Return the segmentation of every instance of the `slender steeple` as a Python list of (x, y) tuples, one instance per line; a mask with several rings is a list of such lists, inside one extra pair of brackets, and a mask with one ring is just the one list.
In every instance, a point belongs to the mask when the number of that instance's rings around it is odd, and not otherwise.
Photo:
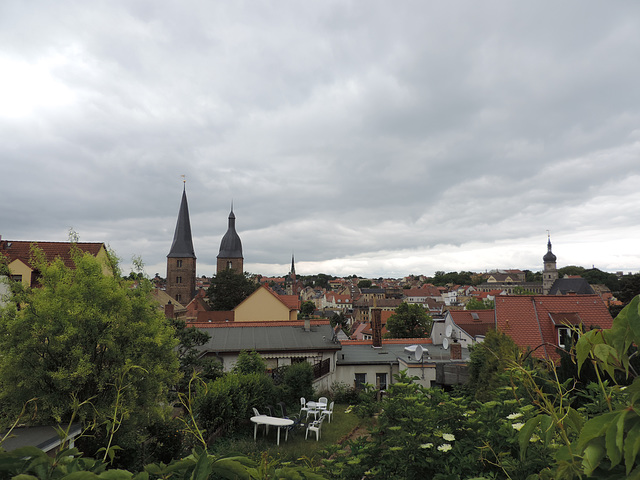
[(172, 244), (167, 259), (167, 273), (166, 290), (167, 294), (180, 303), (185, 305), (194, 297), (196, 288), (196, 258), (193, 244), (185, 185), (183, 192), (182, 198)]
[(186, 185), (183, 191), (183, 193), (172, 244), (168, 257), (191, 257), (195, 258), (195, 253), (193, 245), (188, 206), (186, 194)]

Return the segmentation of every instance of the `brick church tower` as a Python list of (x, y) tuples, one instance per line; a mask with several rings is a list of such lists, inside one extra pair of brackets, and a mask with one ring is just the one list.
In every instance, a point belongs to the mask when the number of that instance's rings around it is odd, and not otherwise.
[(195, 295), (196, 287), (196, 258), (192, 238), (186, 191), (186, 186), (184, 189), (173, 240), (169, 254), (167, 256), (167, 274), (166, 293), (178, 302), (185, 305), (192, 300)]

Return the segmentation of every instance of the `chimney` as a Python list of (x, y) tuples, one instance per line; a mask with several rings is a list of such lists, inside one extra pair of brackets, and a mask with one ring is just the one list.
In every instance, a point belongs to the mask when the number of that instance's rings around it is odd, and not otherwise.
[(309, 316), (307, 314), (304, 318), (304, 331), (309, 332), (311, 329), (311, 321)]
[(165, 316), (166, 318), (173, 319), (174, 317), (174, 305), (173, 305), (170, 300), (165, 306), (164, 308)]
[(382, 329), (381, 320), (381, 308), (374, 308), (370, 311), (372, 312), (371, 323), (373, 342), (373, 348), (382, 348), (382, 336), (381, 327)]
[(453, 360), (461, 360), (462, 358), (462, 347), (460, 343), (456, 342), (452, 342), (450, 345), (450, 359)]

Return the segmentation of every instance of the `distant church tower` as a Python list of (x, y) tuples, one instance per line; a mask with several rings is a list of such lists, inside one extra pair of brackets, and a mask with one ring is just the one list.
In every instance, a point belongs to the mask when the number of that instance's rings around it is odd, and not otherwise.
[(172, 245), (169, 253), (167, 256), (167, 282), (166, 293), (180, 303), (185, 304), (192, 300), (195, 294), (196, 288), (196, 258), (193, 245), (188, 206), (185, 186), (183, 193)]
[(217, 257), (217, 272), (220, 272), (226, 269), (232, 269), (239, 273), (244, 273), (242, 245), (240, 238), (235, 229), (235, 217), (232, 206), (228, 219), (228, 229), (221, 241), (219, 253)]
[(548, 249), (547, 253), (543, 257), (544, 266), (543, 273), (543, 294), (547, 295), (555, 281), (558, 279), (558, 273), (556, 265), (556, 261), (557, 257), (552, 253), (552, 246), (550, 240), (550, 234), (548, 240)]
[(288, 276), (285, 278), (286, 290), (286, 295), (298, 295), (297, 288), (297, 280), (295, 270), (294, 256), (292, 253), (291, 269)]

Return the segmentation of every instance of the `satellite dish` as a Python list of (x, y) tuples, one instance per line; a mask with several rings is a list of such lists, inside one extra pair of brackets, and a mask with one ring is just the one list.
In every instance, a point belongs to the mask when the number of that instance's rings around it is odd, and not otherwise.
[(451, 324), (447, 325), (445, 333), (446, 335), (446, 337), (451, 337), (453, 329)]
[(450, 339), (447, 338), (443, 339), (443, 347), (445, 350), (448, 349), (449, 344), (449, 340)]
[(415, 360), (419, 361), (422, 359), (423, 353), (423, 348), (421, 345), (417, 345), (415, 350), (414, 355)]

